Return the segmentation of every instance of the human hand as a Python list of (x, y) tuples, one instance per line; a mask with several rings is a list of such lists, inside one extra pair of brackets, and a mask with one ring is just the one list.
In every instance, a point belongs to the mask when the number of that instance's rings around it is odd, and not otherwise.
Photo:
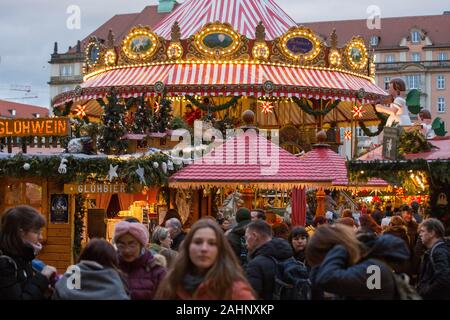
[(57, 272), (56, 268), (52, 266), (47, 265), (42, 269), (41, 274), (42, 274), (50, 280), (50, 279), (53, 275), (57, 273)]

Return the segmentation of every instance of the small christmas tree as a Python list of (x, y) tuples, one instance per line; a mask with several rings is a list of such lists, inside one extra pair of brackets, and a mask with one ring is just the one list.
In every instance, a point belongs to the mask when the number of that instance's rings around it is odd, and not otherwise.
[(171, 101), (164, 98), (160, 101), (159, 106), (160, 107), (156, 109), (154, 115), (153, 120), (154, 118), (154, 125), (153, 129), (157, 132), (162, 132), (160, 133), (166, 132), (166, 130), (170, 128), (172, 117)]
[(144, 95), (137, 101), (137, 110), (134, 116), (134, 120), (131, 126), (131, 131), (136, 134), (144, 134), (153, 130), (153, 125), (152, 121), (153, 113), (151, 107), (146, 103)]
[(102, 125), (99, 131), (98, 146), (99, 150), (107, 154), (121, 154), (126, 152), (128, 141), (121, 138), (127, 133), (124, 121), (125, 105), (118, 103), (118, 100), (113, 91), (108, 98), (108, 104), (104, 103), (103, 99), (97, 99), (98, 103), (103, 107), (104, 113), (102, 117)]

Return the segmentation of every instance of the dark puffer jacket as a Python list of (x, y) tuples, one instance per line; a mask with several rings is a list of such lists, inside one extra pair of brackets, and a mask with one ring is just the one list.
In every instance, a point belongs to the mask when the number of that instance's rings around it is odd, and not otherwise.
[(292, 248), (286, 240), (278, 238), (273, 238), (272, 240), (266, 243), (254, 251), (250, 256), (250, 260), (246, 269), (247, 277), (257, 296), (257, 298), (267, 300), (272, 300), (274, 288), (275, 269), (276, 267), (274, 261), (269, 257), (273, 257), (279, 261), (282, 261), (293, 256)]
[(152, 300), (158, 287), (166, 273), (166, 269), (163, 267), (161, 262), (157, 259), (146, 249), (145, 253), (131, 263), (120, 260), (119, 267), (126, 277), (128, 288), (130, 292), (130, 296), (132, 300)]
[(245, 234), (245, 230), (247, 226), (251, 221), (252, 220), (245, 220), (240, 222), (231, 230), (227, 236), (227, 238), (235, 253), (238, 260), (240, 260), (241, 250), (241, 239)]
[[(331, 293), (343, 298), (353, 299), (382, 300), (386, 299), (391, 300), (397, 298), (397, 293), (395, 287), (395, 281), (391, 269), (390, 264), (397, 264), (409, 260), (409, 251), (404, 241), (400, 238), (389, 235), (384, 235), (376, 240), (369, 253), (368, 257), (353, 266), (348, 266), (348, 253), (345, 247), (341, 245), (336, 245), (333, 249), (329, 251), (321, 265), (312, 272), (311, 279), (313, 287), (313, 292), (322, 291)], [(374, 272), (368, 273), (368, 267), (374, 265), (380, 267), (380, 289), (369, 289), (367, 283), (368, 278), (372, 276)]]
[(450, 300), (450, 254), (449, 249), (443, 241), (438, 241), (433, 247), (432, 249), (426, 251), (423, 260), (420, 272), (418, 287), (418, 291), (424, 299), (431, 300)]
[(41, 300), (46, 298), (45, 295), (49, 285), (48, 279), (43, 275), (39, 273), (35, 273), (32, 267), (31, 261), (35, 258), (33, 250), (31, 247), (24, 247), (25, 255), (20, 257), (8, 254), (7, 252), (3, 252), (3, 254), (9, 256), (15, 263), (4, 257), (0, 258), (0, 300)]

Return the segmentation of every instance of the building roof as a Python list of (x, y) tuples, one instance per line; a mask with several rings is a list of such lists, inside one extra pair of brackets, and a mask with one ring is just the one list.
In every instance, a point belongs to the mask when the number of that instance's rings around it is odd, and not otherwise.
[(434, 46), (450, 45), (450, 33), (442, 31), (445, 30), (450, 30), (450, 14), (444, 14), (440, 15), (420, 16), (381, 18), (381, 29), (376, 29), (372, 30), (367, 27), (367, 20), (329, 21), (306, 23), (300, 23), (310, 28), (315, 32), (319, 34), (324, 38), (328, 38), (334, 28), (338, 36), (339, 46), (344, 46), (346, 42), (356, 35), (360, 35), (365, 39), (367, 43), (370, 43), (370, 38), (375, 35), (380, 37), (379, 44), (375, 49), (398, 47), (402, 39), (409, 36), (412, 28), (417, 28), (425, 32), (432, 42)]
[(250, 39), (254, 39), (257, 25), (262, 21), (266, 29), (266, 40), (272, 40), (282, 35), (291, 27), (296, 26), (296, 22), (287, 14), (282, 10), (274, 0), (204, 0), (200, 1), (196, 0), (188, 0), (175, 10), (155, 27), (154, 32), (166, 39), (170, 39), (172, 26), (176, 21), (180, 25), (181, 38), (186, 39), (197, 32), (208, 23), (219, 22), (226, 22), (231, 24), (234, 30)]
[[(91, 36), (95, 36), (101, 39), (107, 40), (109, 31), (111, 29), (115, 37), (115, 45), (119, 45), (126, 36), (131, 28), (138, 25), (147, 25), (152, 28), (165, 17), (170, 13), (158, 13), (158, 5), (148, 5), (139, 13), (119, 14), (114, 16), (86, 37), (81, 42), (81, 51), (85, 48), (88, 43)], [(75, 46), (68, 52), (73, 52), (77, 51)], [(174, 8), (174, 10), (180, 5), (177, 3)]]
[(314, 168), (316, 177), (320, 179), (325, 178), (331, 179), (334, 186), (344, 186), (348, 185), (347, 169), (345, 159), (331, 149), (329, 145), (325, 144), (318, 144), (313, 146), (312, 150), (308, 152), (300, 158), (303, 167), (307, 167)]
[[(45, 117), (49, 115), (49, 109), (37, 106), (25, 104), (7, 101), (5, 100), (0, 100), (0, 118), (35, 118), (34, 114), (38, 113), (41, 117)], [(12, 116), (9, 110), (16, 110), (16, 115)]]
[(313, 166), (305, 166), (300, 159), (253, 131), (247, 131), (228, 140), (214, 149), (203, 157), (173, 175), (169, 180), (169, 186), (177, 188), (184, 188), (231, 187), (243, 186), (256, 187), (263, 189), (291, 189), (296, 187), (313, 186), (331, 186), (331, 177), (317, 174), (317, 164)]

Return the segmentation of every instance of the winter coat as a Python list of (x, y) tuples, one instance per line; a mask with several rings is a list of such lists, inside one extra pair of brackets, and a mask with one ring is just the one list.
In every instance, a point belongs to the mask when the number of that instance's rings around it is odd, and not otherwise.
[(147, 250), (145, 250), (144, 254), (132, 262), (126, 262), (120, 259), (119, 266), (125, 276), (130, 294), (132, 300), (152, 300), (158, 287), (166, 273), (166, 269), (163, 267), (161, 262), (157, 259)]
[(407, 228), (407, 232), (409, 239), (409, 247), (411, 251), (413, 251), (418, 237), (418, 225), (415, 221), (411, 221), (409, 222), (405, 222), (405, 224)]
[(434, 244), (433, 248), (425, 252), (420, 272), (418, 287), (418, 292), (424, 299), (431, 300), (443, 300), (441, 299), (450, 300), (450, 253), (449, 248), (446, 248), (446, 244), (441, 240)]
[(252, 221), (250, 220), (245, 220), (240, 222), (231, 230), (227, 236), (227, 240), (228, 239), (231, 246), (236, 255), (236, 256), (240, 261), (241, 249), (241, 237), (245, 237), (245, 232), (246, 226)]
[[(311, 276), (311, 280), (313, 288), (313, 293), (319, 290), (337, 295), (349, 299), (391, 300), (397, 298), (394, 276), (389, 265), (391, 263), (398, 263), (409, 259), (409, 251), (404, 241), (396, 237), (389, 235), (384, 235), (377, 239), (370, 251), (368, 256), (358, 263), (351, 266), (348, 265), (348, 253), (346, 248), (341, 245), (336, 245), (333, 249), (329, 251), (321, 265), (312, 272)], [(378, 266), (380, 271), (380, 289), (369, 289), (367, 284), (372, 282), (368, 278), (374, 273), (368, 273), (368, 267), (373, 265)]]
[(128, 300), (130, 299), (127, 293), (123, 282), (117, 270), (110, 268), (106, 268), (96, 262), (90, 261), (82, 261), (76, 265), (80, 271), (80, 289), (73, 288), (72, 290), (67, 284), (73, 280), (70, 277), (74, 274), (70, 268), (56, 284), (53, 299), (58, 300)]
[(8, 258), (4, 257), (0, 258), (0, 300), (40, 300), (45, 299), (49, 284), (49, 280), (43, 275), (34, 271), (32, 267), (32, 261), (35, 257), (33, 248), (30, 246), (24, 246), (25, 255), (20, 256), (11, 255), (3, 251), (3, 255), (10, 257)]
[(276, 266), (274, 262), (270, 257), (272, 257), (280, 261), (287, 259), (293, 256), (293, 252), (291, 247), (287, 241), (279, 238), (274, 238), (260, 247), (250, 254), (250, 259), (246, 270), (247, 278), (253, 288), (259, 299), (269, 300), (273, 299), (274, 284), (275, 278)]
[(184, 239), (186, 235), (187, 234), (183, 231), (182, 231), (172, 239), (173, 241), (171, 247), (172, 250), (178, 251), (179, 247)]
[[(217, 297), (212, 295), (207, 292), (205, 283), (201, 283), (197, 289), (194, 293), (189, 293), (188, 291), (181, 287), (177, 290), (177, 294), (179, 299), (184, 300), (217, 300)], [(254, 300), (255, 298), (250, 287), (244, 282), (238, 280), (233, 283), (232, 288), (231, 300)]]

